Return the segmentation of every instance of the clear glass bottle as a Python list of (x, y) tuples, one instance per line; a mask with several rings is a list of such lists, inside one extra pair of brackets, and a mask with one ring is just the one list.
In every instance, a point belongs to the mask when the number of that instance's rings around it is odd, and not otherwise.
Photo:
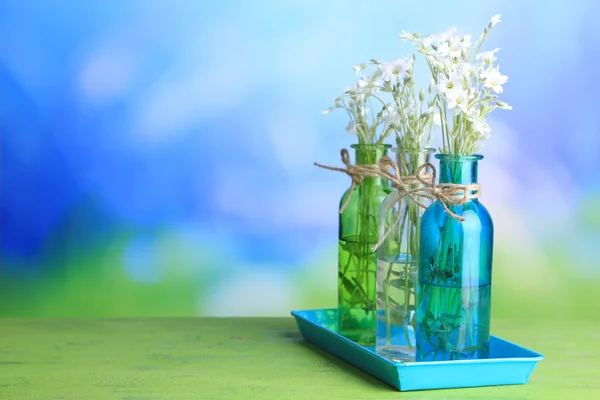
[[(396, 362), (406, 362), (415, 361), (416, 341), (415, 337), (416, 311), (416, 285), (418, 277), (419, 242), (421, 218), (425, 210), (406, 195), (398, 202), (399, 192), (393, 191), (382, 203), (379, 213), (379, 238), (383, 237), (385, 232), (389, 232), (377, 251), (377, 292), (376, 353)], [(416, 152), (395, 148), (396, 160), (401, 176), (414, 176), (421, 165), (428, 163), (435, 150), (427, 148)], [(432, 202), (428, 198), (418, 197), (419, 202), (427, 206)], [(416, 188), (424, 186), (417, 181), (412, 181), (410, 188)]]
[[(471, 199), (464, 204), (449, 207), (451, 211), (465, 219), (462, 223), (448, 215), (439, 201), (435, 201), (426, 211), (421, 222), (417, 319), (417, 361), (433, 361), (489, 358), (493, 237), (493, 222), (488, 212), (478, 199)], [(440, 183), (450, 183), (468, 185), (478, 182), (478, 163), (483, 157), (479, 155), (452, 155), (442, 154), (435, 157), (440, 160), (439, 173)]]
[[(339, 333), (343, 336), (364, 346), (375, 346), (376, 262), (375, 252), (370, 249), (377, 243), (378, 217), (379, 206), (388, 194), (392, 191), (386, 179), (375, 177), (365, 177), (361, 184), (357, 185), (351, 195), (349, 189), (344, 193), (340, 202), (340, 206), (346, 203), (347, 197), (351, 196), (344, 211), (339, 216), (338, 290), (338, 305)], [(355, 150), (355, 164), (360, 165), (376, 164), (379, 159), (386, 155), (390, 145), (382, 145), (358, 144), (351, 147)]]

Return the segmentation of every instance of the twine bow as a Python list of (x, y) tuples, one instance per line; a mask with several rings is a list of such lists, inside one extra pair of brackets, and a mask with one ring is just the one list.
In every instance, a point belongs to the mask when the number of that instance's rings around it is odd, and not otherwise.
[[(439, 200), (447, 214), (451, 217), (461, 222), (465, 220), (464, 218), (451, 211), (448, 205), (460, 205), (465, 203), (472, 199), (480, 197), (480, 184), (474, 184), (466, 185), (446, 183), (435, 184), (437, 171), (431, 163), (425, 163), (419, 166), (414, 176), (402, 176), (397, 165), (389, 156), (384, 156), (378, 162), (381, 172), (381, 176), (389, 180), (391, 186), (397, 191), (398, 195), (396, 199), (387, 205), (388, 208), (397, 203), (400, 210), (404, 197), (408, 197), (412, 201), (419, 206), (423, 208), (428, 208), (419, 198), (426, 198), (432, 200)], [(379, 247), (400, 221), (401, 213), (398, 212), (396, 218), (389, 229), (382, 236), (371, 250), (374, 251)], [(429, 173), (425, 172), (428, 168), (431, 172)]]
[[(420, 166), (414, 176), (401, 175), (398, 165), (388, 156), (384, 156), (378, 162), (382, 176), (389, 181), (391, 186), (397, 191), (397, 197), (391, 202), (387, 204), (388, 209), (398, 203), (398, 210), (402, 208), (403, 197), (407, 197), (420, 207), (427, 208), (420, 198), (427, 198), (433, 200), (433, 196), (429, 193), (435, 179), (435, 169), (432, 164), (427, 163)], [(401, 213), (398, 212), (392, 226), (389, 228), (372, 248), (371, 251), (375, 251), (385, 240), (387, 237), (399, 223), (401, 218)], [(427, 167), (431, 167), (433, 172), (430, 174), (422, 174)]]
[(344, 172), (351, 177), (352, 181), (348, 196), (343, 204), (340, 208), (339, 213), (343, 213), (349, 202), (356, 186), (361, 184), (364, 178), (369, 177), (377, 177), (382, 175), (378, 165), (374, 164), (362, 165), (351, 165), (349, 151), (346, 149), (342, 149), (340, 153), (342, 162), (347, 168), (342, 168), (327, 166), (315, 162), (314, 165), (328, 170)]
[[(440, 201), (446, 213), (451, 217), (461, 222), (466, 220), (449, 209), (449, 205), (460, 205), (479, 197), (481, 193), (481, 186), (477, 184), (464, 185), (460, 184), (446, 183), (435, 184), (437, 171), (431, 163), (421, 164), (414, 175), (401, 175), (398, 165), (389, 157), (385, 156), (378, 160), (377, 164), (365, 165), (351, 165), (348, 149), (341, 149), (341, 158), (346, 168), (341, 168), (326, 166), (315, 162), (314, 165), (328, 170), (344, 172), (351, 177), (352, 181), (348, 196), (338, 212), (343, 213), (348, 204), (356, 186), (361, 184), (365, 177), (379, 177), (387, 179), (398, 194), (397, 199), (390, 203), (388, 208), (397, 203), (401, 209), (403, 198), (407, 197), (421, 208), (428, 208), (420, 199), (424, 198)], [(385, 232), (372, 249), (372, 252), (376, 250), (399, 223), (401, 216), (399, 211), (395, 220), (390, 228)], [(431, 171), (427, 174), (427, 168)]]

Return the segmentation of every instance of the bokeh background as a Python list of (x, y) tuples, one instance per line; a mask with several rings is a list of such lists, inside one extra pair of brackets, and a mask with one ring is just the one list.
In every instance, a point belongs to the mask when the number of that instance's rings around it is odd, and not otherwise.
[(336, 305), (337, 205), (350, 180), (342, 174), (316, 169), (312, 162), (339, 165), (339, 149), (354, 142), (344, 132), (347, 121), (343, 112), (319, 113), (356, 78), (351, 67), (370, 58), (390, 60), (413, 51), (397, 37), (402, 30), (437, 34), (453, 24), (476, 37), (496, 12), (504, 19), (490, 35), (486, 48), (500, 47), (499, 64), (510, 79), (503, 97), (515, 110), (491, 113), (492, 138), (484, 145), (480, 173), (484, 202), (496, 222), (493, 309), (494, 317), (600, 318), (600, 267), (597, 260), (600, 241), (600, 104), (598, 4), (595, 0), (557, 1), (257, 1), (131, 0), (127, 1), (3, 0), (0, 4), (0, 316), (176, 316), (287, 315), (290, 309), (331, 307)]

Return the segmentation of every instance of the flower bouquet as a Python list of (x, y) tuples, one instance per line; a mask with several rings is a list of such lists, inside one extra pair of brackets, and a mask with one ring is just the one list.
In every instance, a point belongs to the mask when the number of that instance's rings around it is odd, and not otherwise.
[[(477, 181), (477, 162), (484, 157), (476, 153), (491, 131), (485, 117), (493, 110), (512, 108), (497, 98), (507, 80), (495, 63), (498, 49), (480, 52), (488, 33), (501, 19), (496, 15), (473, 43), (470, 35), (458, 35), (455, 27), (439, 35), (424, 35), (402, 32), (401, 38), (414, 44), (431, 73), (431, 83), (427, 91), (415, 88), (414, 70), (417, 58), (415, 54), (388, 62), (373, 59), (354, 68), (360, 80), (344, 92), (325, 113), (344, 108), (350, 119), (345, 132), (357, 135), (356, 166), (350, 163), (348, 153), (343, 151), (342, 157), (347, 169), (325, 167), (348, 173), (352, 178), (352, 186), (342, 197), (340, 210), (338, 272), (339, 333), (363, 345), (373, 346), (377, 330), (377, 352), (395, 360), (435, 360), (488, 357), (493, 226), (488, 212), (479, 201), (480, 187)], [(429, 162), (433, 136), (440, 134), (439, 185), (434, 181), (438, 172)], [(385, 154), (390, 146), (383, 142), (394, 134), (396, 162), (392, 162)]]

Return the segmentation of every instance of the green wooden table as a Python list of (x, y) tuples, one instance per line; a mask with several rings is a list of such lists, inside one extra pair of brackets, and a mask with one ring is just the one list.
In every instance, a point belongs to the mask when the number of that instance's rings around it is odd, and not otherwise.
[(401, 398), (562, 399), (600, 399), (600, 322), (493, 320), (494, 334), (543, 353), (546, 357), (538, 366), (527, 385), (411, 392), (399, 392), (371, 376), (303, 341), (292, 318), (190, 318), (184, 319), (56, 319), (49, 320), (0, 319), (0, 399), (122, 399), (311, 399), (397, 399)]

